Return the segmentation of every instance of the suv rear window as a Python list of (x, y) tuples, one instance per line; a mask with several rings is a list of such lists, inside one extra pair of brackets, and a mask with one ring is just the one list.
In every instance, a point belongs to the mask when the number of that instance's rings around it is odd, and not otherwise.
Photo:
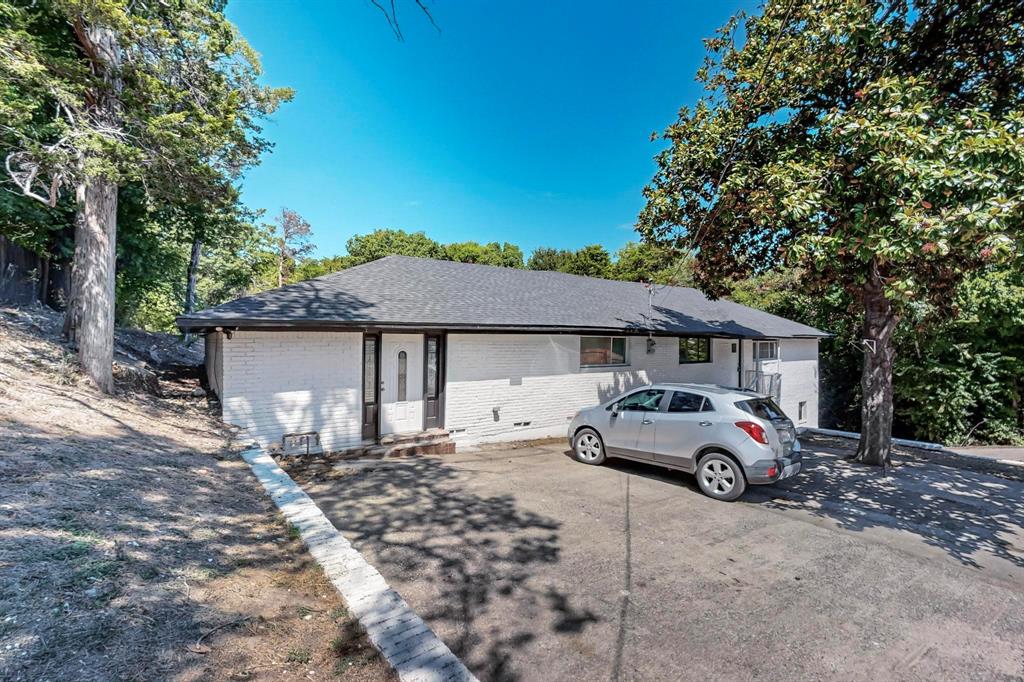
[(735, 402), (735, 405), (742, 410), (759, 418), (771, 421), (781, 419), (787, 419), (787, 417), (778, 405), (771, 398), (757, 398), (748, 400)]

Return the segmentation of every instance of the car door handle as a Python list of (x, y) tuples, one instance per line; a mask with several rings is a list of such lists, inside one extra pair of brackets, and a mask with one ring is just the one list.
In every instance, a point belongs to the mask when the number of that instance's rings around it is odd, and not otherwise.
[(654, 421), (650, 419), (644, 418), (641, 422), (641, 424), (646, 425), (654, 423)]
[(699, 422), (699, 425), (703, 427), (709, 426), (713, 425), (711, 421), (704, 420)]

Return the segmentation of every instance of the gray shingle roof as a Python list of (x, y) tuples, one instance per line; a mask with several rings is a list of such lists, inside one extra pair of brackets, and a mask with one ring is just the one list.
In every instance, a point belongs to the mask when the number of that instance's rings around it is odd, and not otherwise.
[(207, 329), (216, 326), (245, 327), (331, 327), (362, 326), (466, 329), (580, 331), (615, 331), (755, 337), (823, 337), (828, 333), (726, 300), (711, 301), (695, 289), (656, 286), (650, 304), (648, 290), (643, 284), (591, 278), (555, 272), (524, 270), (400, 256), (391, 256), (332, 274), (242, 298), (176, 320), (181, 329)]

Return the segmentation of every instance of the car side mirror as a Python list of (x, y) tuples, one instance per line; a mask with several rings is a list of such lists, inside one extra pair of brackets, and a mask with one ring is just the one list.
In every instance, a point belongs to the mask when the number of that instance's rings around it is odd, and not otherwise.
[(613, 415), (615, 415), (619, 414), (620, 410), (619, 404), (618, 403), (614, 403), (611, 407), (611, 411)]

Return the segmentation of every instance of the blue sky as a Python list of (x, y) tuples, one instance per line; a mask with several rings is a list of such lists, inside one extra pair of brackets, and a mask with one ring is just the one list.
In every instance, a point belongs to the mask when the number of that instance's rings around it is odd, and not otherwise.
[(755, 9), (750, 2), (505, 2), (439, 1), (430, 5), (442, 32), (438, 34), (408, 0), (397, 3), (405, 42), (397, 42), (382, 14), (367, 0), (233, 0), (227, 13), (262, 56), (266, 84), (293, 87), (296, 97), (269, 121), (264, 132), (276, 147), (243, 181), (244, 202), (273, 216), (283, 205), (299, 212), (312, 223), (319, 256), (341, 254), (348, 237), (382, 227), (421, 231), (440, 241), (510, 241), (529, 252), (542, 245), (568, 249), (599, 242), (612, 252), (636, 236), (631, 227), (642, 204), (641, 189), (654, 172), (653, 156), (660, 146), (648, 138), (671, 122), (679, 106), (694, 103), (701, 93), (693, 78), (704, 57), (703, 41), (738, 8)]

